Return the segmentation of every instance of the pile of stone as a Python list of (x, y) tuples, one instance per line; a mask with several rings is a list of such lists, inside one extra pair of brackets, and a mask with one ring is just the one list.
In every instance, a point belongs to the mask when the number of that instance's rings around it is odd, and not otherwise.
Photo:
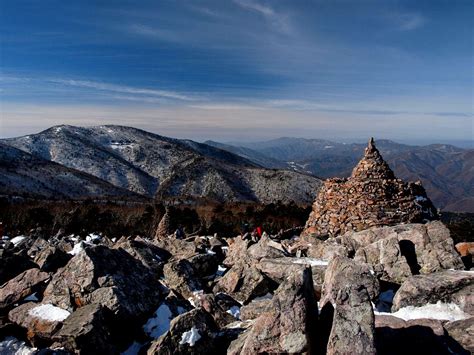
[(437, 218), (437, 213), (420, 182), (412, 183), (406, 183), (396, 177), (375, 146), (372, 138), (365, 150), (365, 155), (354, 169), (351, 176), (346, 179), (335, 178), (326, 180), (314, 203), (313, 208), (304, 230), (303, 234), (322, 236), (335, 236), (350, 231), (360, 231), (371, 227), (393, 225), (404, 223), (419, 223)]

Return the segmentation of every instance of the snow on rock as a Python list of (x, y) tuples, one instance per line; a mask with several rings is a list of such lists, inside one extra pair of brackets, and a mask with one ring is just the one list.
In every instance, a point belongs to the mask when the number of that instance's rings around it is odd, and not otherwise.
[(327, 266), (329, 262), (327, 261), (314, 258), (305, 257), (302, 257), (298, 258), (294, 258), (294, 260), (292, 262), (295, 264), (308, 264), (312, 266)]
[(26, 236), (19, 236), (12, 238), (10, 241), (16, 246), (22, 243), (26, 238)]
[(239, 319), (240, 319), (240, 307), (236, 306), (233, 306), (228, 310), (225, 312), (233, 316), (234, 318)]
[(195, 344), (201, 337), (197, 328), (193, 326), (189, 331), (183, 333), (179, 344), (182, 345), (188, 343), (191, 347), (195, 345)]
[(435, 304), (427, 304), (423, 306), (419, 307), (409, 306), (401, 308), (396, 312), (392, 313), (376, 312), (375, 310), (374, 314), (379, 315), (391, 315), (405, 320), (406, 321), (413, 319), (421, 319), (425, 318), (430, 319), (445, 320), (452, 321), (466, 319), (470, 317), (470, 315), (466, 313), (457, 305), (453, 303), (443, 303), (439, 301)]
[(102, 237), (100, 235), (92, 233), (90, 233), (90, 234), (86, 236), (86, 240), (87, 242), (91, 242), (96, 240), (100, 240)]
[(54, 306), (51, 304), (43, 304), (29, 310), (29, 315), (44, 320), (52, 322), (59, 322), (64, 320), (71, 314), (67, 310)]
[(218, 270), (217, 268), (216, 276), (222, 276), (227, 270), (227, 268), (221, 265), (218, 265)]
[(19, 340), (14, 337), (9, 336), (4, 339), (0, 342), (0, 354), (4, 355), (28, 355), (36, 353), (36, 349), (28, 347), (25, 342)]
[(82, 251), (84, 250), (84, 245), (89, 243), (86, 243), (82, 241), (76, 243), (71, 251), (68, 252), (68, 254), (73, 255), (73, 256), (78, 254)]
[(273, 295), (271, 293), (267, 293), (266, 295), (254, 298), (253, 301), (255, 301), (268, 300), (273, 298)]
[(23, 301), (30, 301), (35, 302), (39, 301), (39, 300), (36, 295), (36, 291), (35, 293), (31, 294), (23, 299), (25, 300)]
[(195, 301), (200, 298), (198, 297), (204, 294), (204, 291), (202, 290), (195, 290), (197, 291), (193, 291), (193, 296), (189, 298), (188, 299), (188, 300), (193, 307), (196, 307)]

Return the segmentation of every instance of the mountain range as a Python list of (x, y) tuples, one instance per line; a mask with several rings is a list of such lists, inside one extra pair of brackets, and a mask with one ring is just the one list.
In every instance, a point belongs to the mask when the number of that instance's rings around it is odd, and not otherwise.
[(0, 185), (2, 194), (41, 197), (94, 198), (116, 196), (185, 200), (204, 199), (223, 202), (252, 201), (262, 203), (282, 202), (311, 203), (321, 184), (321, 180), (309, 174), (295, 171), (269, 169), (233, 153), (208, 145), (192, 141), (168, 138), (130, 127), (116, 126), (78, 127), (69, 126), (56, 126), (39, 133), (15, 138), (0, 140)]
[[(412, 181), (421, 180), (430, 197), (438, 208), (445, 210), (454, 211), (474, 212), (474, 150), (459, 148), (451, 145), (437, 144), (422, 146), (405, 145), (388, 140), (377, 140), (377, 146), (385, 159), (398, 177), (403, 179)], [(225, 144), (209, 141), (204, 143), (235, 153), (264, 166), (283, 169), (285, 168), (312, 174), (321, 178), (338, 177), (348, 177), (363, 154), (366, 144), (352, 143), (342, 143), (319, 139), (290, 138), (285, 137), (262, 142), (234, 142)]]

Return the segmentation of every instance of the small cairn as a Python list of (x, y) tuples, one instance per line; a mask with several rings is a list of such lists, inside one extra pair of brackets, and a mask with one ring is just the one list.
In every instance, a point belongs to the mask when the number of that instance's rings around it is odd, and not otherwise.
[(337, 178), (327, 179), (320, 191), (313, 205), (312, 210), (302, 235), (328, 236), (333, 237), (349, 231), (359, 231), (376, 226), (394, 225), (404, 223), (419, 223), (439, 219), (436, 210), (419, 181), (406, 183), (396, 177), (377, 149), (373, 138), (371, 138), (365, 151), (364, 156), (353, 170), (351, 176), (345, 179)]

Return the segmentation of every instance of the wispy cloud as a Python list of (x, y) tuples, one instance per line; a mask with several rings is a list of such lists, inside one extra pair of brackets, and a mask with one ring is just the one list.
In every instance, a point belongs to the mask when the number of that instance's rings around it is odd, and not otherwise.
[(117, 85), (113, 84), (98, 82), (82, 80), (56, 79), (49, 79), (47, 80), (54, 83), (77, 87), (88, 88), (103, 91), (115, 92), (127, 94), (134, 94), (143, 95), (154, 96), (178, 100), (189, 101), (193, 101), (197, 99), (195, 98), (175, 91), (159, 90), (144, 88), (139, 88), (128, 86)]
[(398, 27), (398, 30), (403, 31), (411, 31), (417, 29), (421, 27), (425, 24), (426, 20), (422, 15), (415, 13), (406, 13), (402, 14), (397, 14), (393, 17), (395, 22)]
[(291, 28), (288, 16), (284, 14), (278, 12), (273, 8), (267, 5), (264, 5), (259, 2), (255, 0), (234, 0), (234, 3), (238, 5), (243, 9), (255, 12), (263, 16), (277, 29), (282, 32), (287, 33), (291, 32)]

